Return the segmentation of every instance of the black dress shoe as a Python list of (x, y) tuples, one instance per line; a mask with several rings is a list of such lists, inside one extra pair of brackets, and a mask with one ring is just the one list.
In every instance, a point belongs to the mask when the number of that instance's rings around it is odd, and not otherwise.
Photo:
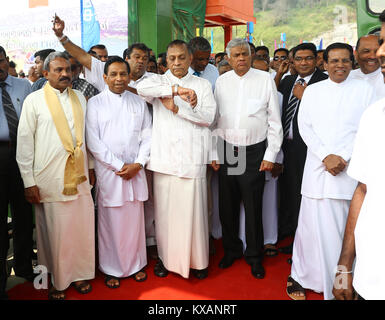
[(293, 244), (290, 244), (290, 245), (278, 249), (281, 253), (288, 254), (292, 254), (293, 248)]
[(161, 260), (159, 258), (154, 268), (154, 274), (159, 277), (165, 277), (167, 276), (169, 272), (168, 271), (164, 266)]
[(223, 269), (227, 268), (231, 266), (235, 260), (241, 258), (241, 256), (235, 256), (237, 257), (226, 255), (220, 261), (218, 266)]
[(254, 277), (258, 279), (263, 279), (265, 276), (265, 272), (264, 268), (261, 263), (257, 262), (255, 262), (251, 264), (251, 272)]
[(206, 268), (207, 269), (195, 270), (197, 269), (192, 269), (192, 274), (193, 272), (194, 277), (196, 277), (196, 278), (201, 280), (206, 278), (208, 275), (208, 269)]

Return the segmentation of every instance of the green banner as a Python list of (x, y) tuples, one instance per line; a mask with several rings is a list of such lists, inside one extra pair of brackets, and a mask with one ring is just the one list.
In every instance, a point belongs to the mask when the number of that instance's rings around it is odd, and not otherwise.
[(128, 45), (132, 44), (133, 43), (138, 42), (138, 13), (137, 0), (128, 0)]
[(206, 0), (173, 0), (172, 6), (173, 12), (173, 25), (172, 27), (173, 39), (180, 39), (185, 41), (189, 41), (196, 36), (196, 29), (199, 28), (202, 34), (205, 20), (206, 8)]

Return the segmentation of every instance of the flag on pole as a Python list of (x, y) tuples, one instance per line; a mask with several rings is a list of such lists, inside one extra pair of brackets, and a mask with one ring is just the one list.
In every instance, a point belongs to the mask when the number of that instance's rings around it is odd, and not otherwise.
[(318, 50), (322, 50), (323, 48), (323, 38), (321, 38), (319, 45)]
[(81, 0), (81, 40), (82, 48), (87, 51), (94, 45), (98, 44), (100, 41), (100, 26), (98, 21), (96, 17), (95, 10), (91, 0)]
[(276, 51), (277, 49), (277, 42), (278, 41), (274, 40), (274, 45)]
[(215, 52), (214, 51), (214, 45), (213, 41), (214, 37), (213, 30), (211, 30), (211, 53)]

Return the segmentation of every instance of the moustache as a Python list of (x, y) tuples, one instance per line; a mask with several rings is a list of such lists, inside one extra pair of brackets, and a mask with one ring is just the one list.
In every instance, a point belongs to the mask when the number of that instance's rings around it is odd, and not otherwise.
[(58, 80), (61, 81), (71, 81), (71, 79), (67, 77), (62, 77)]

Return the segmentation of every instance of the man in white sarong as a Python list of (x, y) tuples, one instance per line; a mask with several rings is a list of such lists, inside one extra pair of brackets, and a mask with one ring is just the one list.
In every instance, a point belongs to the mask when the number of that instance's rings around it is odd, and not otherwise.
[(149, 157), (151, 142), (151, 117), (146, 104), (140, 97), (126, 90), (129, 80), (129, 64), (120, 57), (113, 57), (106, 62), (104, 78), (108, 86), (103, 92), (89, 100), (88, 104), (86, 122), (86, 135), (88, 148), (95, 160), (95, 170), (98, 183), (98, 231), (99, 269), (107, 275), (105, 281), (106, 285), (111, 288), (117, 288), (120, 283), (119, 278), (127, 277), (133, 275), (136, 281), (144, 281), (147, 277), (145, 272), (141, 270), (147, 263), (143, 205), (143, 201), (147, 200), (148, 195), (146, 179), (144, 168)]
[(363, 80), (369, 83), (373, 88), (375, 92), (376, 96), (376, 100), (381, 100), (379, 99), (385, 98), (385, 86), (383, 76), (381, 72), (380, 63), (376, 56), (376, 53), (379, 47), (379, 36), (372, 34), (370, 35), (366, 35), (362, 37), (358, 40), (356, 48), (355, 55), (356, 60), (360, 67), (359, 69), (354, 70), (350, 73), (349, 77), (354, 79)]
[(210, 82), (204, 79), (195, 77), (187, 72), (192, 60), (192, 56), (186, 43), (180, 40), (175, 40), (168, 45), (167, 52), (167, 59), (169, 70), (163, 75), (156, 75), (144, 80), (137, 86), (138, 94), (153, 104), (153, 131), (151, 149), (151, 155), (147, 168), (154, 172), (154, 199), (156, 235), (159, 258), (154, 270), (155, 274), (160, 277), (167, 276), (169, 270), (188, 278), (191, 267), (194, 271), (193, 275), (200, 279), (206, 278), (209, 259), (209, 247), (207, 205), (206, 167), (209, 148), (207, 144), (210, 134), (209, 127), (215, 118), (216, 106)]
[(329, 74), (329, 79), (313, 84), (306, 89), (302, 100), (298, 118), (299, 131), (308, 148), (301, 191), (302, 195), (298, 226), (296, 232), (294, 241), (291, 274), (288, 279), (287, 286), (287, 293), (293, 299), (306, 299), (304, 287), (317, 292), (323, 292), (325, 300), (333, 299), (332, 291), (336, 266), (341, 248), (344, 231), (350, 202), (358, 182), (349, 177), (345, 171), (351, 156), (356, 133), (361, 116), (365, 109), (371, 104), (375, 97), (373, 89), (366, 82), (348, 78), (354, 57), (351, 46), (343, 43), (336, 43), (329, 46), (324, 53), (325, 66)]
[[(381, 99), (367, 109), (361, 118), (350, 165), (348, 169), (348, 175), (359, 181), (350, 206), (348, 219), (345, 230), (343, 245), (338, 263), (333, 293), (337, 300), (351, 300), (355, 299), (362, 300), (385, 300), (384, 286), (385, 282), (384, 272), (385, 264), (385, 255), (383, 251), (384, 227), (385, 223), (384, 206), (385, 172), (382, 167), (371, 165), (374, 159), (385, 159), (385, 149), (381, 144), (385, 137), (385, 99)], [(377, 51), (377, 57), (380, 62), (383, 77), (385, 81), (385, 9), (380, 16), (381, 25), (380, 41), (381, 45)]]
[(51, 274), (52, 286), (49, 292), (49, 298), (57, 300), (65, 299), (65, 291), (72, 282), (79, 293), (88, 293), (91, 289), (91, 285), (86, 281), (94, 278), (95, 267), (94, 240), (94, 209), (88, 177), (87, 155), (84, 140), (84, 124), (86, 109), (86, 102), (82, 92), (70, 89), (71, 81), (71, 66), (66, 54), (58, 52), (52, 52), (46, 59), (44, 65), (44, 75), (48, 80), (47, 84), (41, 89), (34, 92), (27, 97), (24, 103), (18, 129), (17, 160), (23, 180), (27, 200), (35, 205), (38, 258), (39, 265), (44, 265)]

